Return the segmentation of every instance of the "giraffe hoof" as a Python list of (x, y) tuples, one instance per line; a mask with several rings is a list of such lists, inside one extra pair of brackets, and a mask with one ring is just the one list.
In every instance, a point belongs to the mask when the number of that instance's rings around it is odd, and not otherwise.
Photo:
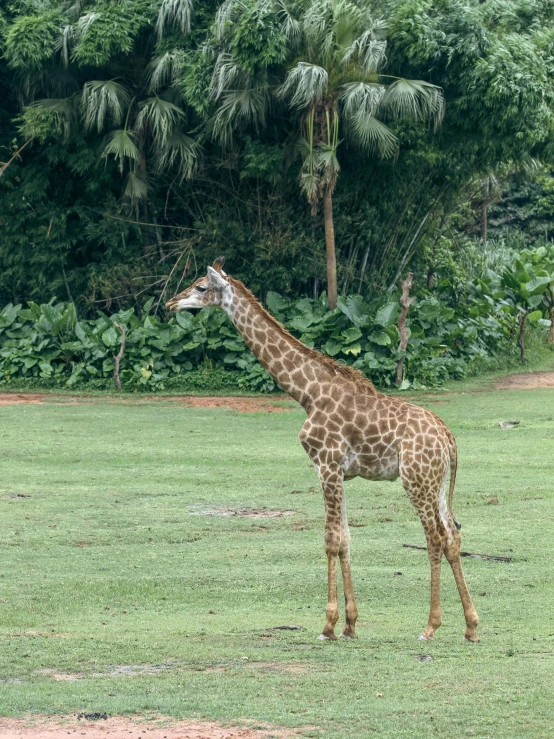
[(344, 632), (339, 635), (339, 638), (344, 639), (356, 639), (358, 638), (356, 634), (354, 633), (349, 633), (351, 634), (345, 633)]
[(479, 638), (476, 634), (470, 635), (465, 634), (467, 635), (464, 636), (464, 641), (471, 643), (477, 643), (481, 640)]
[(337, 638), (334, 634), (331, 636), (326, 635), (322, 633), (317, 638), (317, 640), (336, 640)]
[(426, 634), (422, 634), (418, 637), (418, 641), (429, 641), (433, 639), (433, 636), (425, 635)]

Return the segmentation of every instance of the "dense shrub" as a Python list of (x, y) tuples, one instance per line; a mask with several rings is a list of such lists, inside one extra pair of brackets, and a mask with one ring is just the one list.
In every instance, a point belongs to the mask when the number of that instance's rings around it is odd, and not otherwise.
[[(120, 368), (120, 380), (124, 389), (171, 389), (194, 390), (237, 389), (270, 392), (278, 389), (270, 376), (258, 363), (224, 313), (215, 307), (197, 313), (181, 312), (164, 321), (151, 314), (152, 301), (147, 302), (140, 317), (131, 309), (109, 316), (99, 311), (95, 320), (79, 320), (73, 303), (51, 303), (40, 305), (30, 301), (27, 308), (9, 303), (0, 314), (0, 383), (43, 383), (50, 386), (111, 387), (123, 329), (126, 341)], [(548, 305), (537, 292), (540, 285), (551, 291), (545, 266), (552, 258), (554, 248), (529, 251), (527, 267), (518, 260), (500, 276), (492, 272), (467, 286), (465, 299), (453, 307), (440, 297), (422, 295), (411, 308), (408, 318), (409, 342), (405, 354), (403, 389), (412, 386), (436, 386), (449, 378), (463, 378), (473, 362), (481, 366), (514, 350), (524, 296), (534, 311), (527, 315), (546, 332)], [(392, 386), (400, 357), (397, 321), (400, 308), (397, 299), (372, 304), (355, 295), (339, 299), (338, 309), (328, 311), (325, 298), (290, 301), (271, 291), (267, 297), (268, 308), (299, 340), (359, 369), (381, 387)], [(518, 275), (524, 282), (513, 283)]]

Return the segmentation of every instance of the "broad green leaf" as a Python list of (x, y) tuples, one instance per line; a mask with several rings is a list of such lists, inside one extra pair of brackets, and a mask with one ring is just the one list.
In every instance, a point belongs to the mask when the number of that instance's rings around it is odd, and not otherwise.
[(391, 345), (391, 339), (389, 335), (383, 331), (378, 332), (374, 332), (368, 337), (370, 341), (379, 345), (386, 346)]
[(342, 345), (337, 341), (333, 339), (329, 339), (326, 343), (323, 348), (325, 353), (331, 356), (335, 356), (341, 351)]
[(531, 295), (540, 294), (544, 292), (552, 282), (552, 278), (549, 276), (542, 276), (534, 279), (527, 283), (526, 287), (529, 294)]
[(304, 331), (310, 327), (314, 322), (314, 317), (309, 315), (304, 315), (302, 316), (296, 316), (291, 320), (289, 321), (287, 325), (299, 331)]
[(358, 339), (363, 335), (359, 328), (355, 327), (351, 327), (342, 331), (341, 337), (344, 343), (350, 343)]
[(374, 322), (386, 328), (394, 324), (396, 317), (399, 312), (399, 304), (395, 302), (391, 302), (381, 307), (378, 311), (374, 318)]
[(10, 303), (0, 312), (0, 327), (4, 327), (12, 325), (21, 309), (21, 304), (15, 306)]
[(359, 342), (347, 345), (342, 347), (342, 354), (350, 354), (356, 356), (361, 352), (361, 346)]
[(537, 310), (532, 312), (528, 315), (528, 320), (531, 322), (535, 322), (542, 318), (542, 312), (541, 310)]
[(187, 311), (180, 311), (176, 313), (176, 320), (179, 325), (184, 329), (188, 331), (188, 330), (192, 329), (193, 323), (193, 318), (191, 314)]
[(82, 324), (82, 323), (78, 322), (75, 326), (75, 333), (78, 339), (84, 343), (88, 341), (88, 337), (86, 333)]
[(102, 340), (107, 347), (115, 347), (118, 341), (118, 334), (114, 326), (112, 326), (103, 332), (102, 336)]
[(346, 299), (340, 296), (337, 301), (337, 307), (357, 326), (362, 327), (367, 326), (371, 323), (371, 319), (367, 305), (361, 296), (348, 296)]
[(288, 305), (287, 301), (277, 292), (269, 291), (267, 294), (266, 299), (267, 305), (271, 313), (278, 317), (284, 312)]

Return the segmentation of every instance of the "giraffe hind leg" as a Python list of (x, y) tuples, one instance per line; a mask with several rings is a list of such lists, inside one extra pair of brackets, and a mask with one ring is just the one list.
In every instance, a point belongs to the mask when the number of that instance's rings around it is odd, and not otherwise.
[(439, 499), (441, 486), (440, 482), (423, 481), (414, 475), (412, 468), (409, 475), (401, 468), (402, 483), (420, 518), (426, 538), (428, 555), (431, 572), (431, 592), (428, 624), (420, 636), (419, 640), (431, 640), (442, 622), (440, 590), (440, 578), (442, 558), (448, 537), (441, 515)]
[(453, 527), (451, 536), (445, 546), (445, 556), (451, 567), (461, 600), (463, 605), (466, 628), (465, 637), (466, 641), (475, 642), (479, 641), (476, 631), (479, 620), (477, 613), (468, 590), (463, 571), (460, 554), (461, 542), (461, 536), (458, 530)]
[(479, 641), (476, 630), (479, 619), (471, 599), (463, 573), (460, 554), (461, 535), (448, 513), (444, 496), (447, 470), (442, 473), (442, 482), (425, 485), (414, 481), (412, 473), (409, 478), (403, 476), (402, 481), (410, 499), (417, 511), (423, 526), (427, 541), (428, 554), (431, 568), (431, 600), (428, 624), (419, 639), (432, 639), (436, 630), (441, 624), (440, 587), (440, 574), (442, 555), (445, 555), (451, 567), (463, 606), (466, 625), (465, 640), (473, 642)]

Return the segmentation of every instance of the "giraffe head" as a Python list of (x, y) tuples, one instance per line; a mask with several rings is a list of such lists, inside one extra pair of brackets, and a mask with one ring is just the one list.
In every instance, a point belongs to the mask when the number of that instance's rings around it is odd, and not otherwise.
[(221, 305), (224, 293), (230, 288), (230, 286), (222, 269), (225, 259), (224, 257), (218, 257), (214, 262), (212, 266), (207, 266), (207, 275), (198, 279), (189, 287), (169, 300), (165, 306), (170, 310), (176, 312), (183, 309), (196, 308), (204, 308), (215, 305)]

